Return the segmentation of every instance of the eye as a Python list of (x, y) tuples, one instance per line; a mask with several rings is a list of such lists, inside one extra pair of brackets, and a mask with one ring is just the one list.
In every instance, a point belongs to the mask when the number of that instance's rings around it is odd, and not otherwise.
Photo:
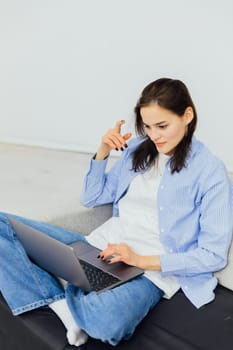
[(150, 127), (148, 125), (144, 124), (143, 125), (145, 129), (149, 129)]
[(164, 129), (169, 125), (166, 124), (164, 125), (160, 125), (159, 127), (160, 129)]

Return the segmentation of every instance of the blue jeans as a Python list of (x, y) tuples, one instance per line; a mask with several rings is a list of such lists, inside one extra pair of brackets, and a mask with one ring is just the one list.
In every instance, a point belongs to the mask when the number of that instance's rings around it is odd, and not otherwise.
[[(79, 327), (92, 337), (114, 345), (115, 345), (121, 340), (131, 337), (136, 327), (149, 311), (152, 308), (157, 304), (163, 295), (162, 291), (146, 278), (142, 276), (111, 290), (98, 294), (94, 292), (85, 293), (79, 288), (69, 284), (65, 291), (56, 278), (33, 263), (27, 256), (21, 244), (10, 225), (7, 218), (8, 214), (0, 213), (0, 290), (12, 311), (15, 316), (25, 312), (40, 307), (45, 306), (57, 300), (66, 298), (68, 304), (71, 312)], [(85, 239), (82, 235), (51, 225), (27, 219), (13, 215), (9, 215), (16, 219), (35, 228), (60, 241), (66, 244)]]

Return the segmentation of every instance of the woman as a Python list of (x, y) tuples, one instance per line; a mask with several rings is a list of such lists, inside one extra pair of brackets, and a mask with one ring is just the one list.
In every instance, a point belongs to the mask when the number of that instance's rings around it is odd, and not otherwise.
[[(113, 217), (90, 234), (87, 238), (88, 242), (102, 249), (99, 259), (108, 260), (110, 264), (120, 261), (145, 269), (145, 274), (112, 290), (98, 294), (94, 292), (86, 294), (81, 289), (69, 284), (62, 287), (58, 280), (30, 262), (7, 220), (6, 215), (2, 214), (0, 223), (1, 257), (0, 288), (14, 315), (48, 304), (62, 320), (67, 329), (67, 337), (70, 344), (80, 345), (86, 341), (88, 335), (116, 346), (121, 339), (127, 339), (132, 336), (136, 326), (159, 301), (162, 297), (170, 298), (181, 288), (189, 300), (198, 308), (214, 299), (214, 290), (218, 281), (212, 274), (226, 265), (227, 255), (232, 233), (232, 187), (223, 163), (211, 154), (209, 150), (193, 136), (197, 121), (196, 110), (186, 86), (181, 81), (165, 78), (154, 81), (145, 88), (135, 108), (135, 120), (136, 130), (139, 136), (127, 142), (131, 138), (131, 134), (121, 134), (121, 127), (125, 121), (120, 121), (102, 137), (101, 145), (91, 161), (90, 168), (85, 178), (81, 199), (85, 206), (92, 207), (113, 202)], [(20, 220), (66, 243), (85, 238), (81, 236), (49, 225), (18, 218)], [(123, 150), (122, 155), (109, 172), (105, 172), (109, 155), (112, 149)]]

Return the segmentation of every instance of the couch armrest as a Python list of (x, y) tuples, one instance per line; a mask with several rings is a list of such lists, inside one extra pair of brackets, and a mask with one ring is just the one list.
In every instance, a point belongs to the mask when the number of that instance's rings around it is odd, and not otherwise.
[(61, 216), (55, 217), (49, 221), (49, 223), (62, 227), (69, 230), (81, 233), (85, 235), (89, 234), (94, 229), (99, 226), (112, 216), (112, 205), (105, 205), (94, 208), (88, 208), (82, 207), (77, 211), (67, 213)]

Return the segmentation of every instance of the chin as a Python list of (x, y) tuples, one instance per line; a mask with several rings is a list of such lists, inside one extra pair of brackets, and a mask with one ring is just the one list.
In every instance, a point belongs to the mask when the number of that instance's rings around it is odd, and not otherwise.
[(165, 155), (171, 155), (173, 153), (173, 149), (168, 148), (164, 148), (164, 150), (161, 146), (161, 148), (157, 148), (158, 152)]

